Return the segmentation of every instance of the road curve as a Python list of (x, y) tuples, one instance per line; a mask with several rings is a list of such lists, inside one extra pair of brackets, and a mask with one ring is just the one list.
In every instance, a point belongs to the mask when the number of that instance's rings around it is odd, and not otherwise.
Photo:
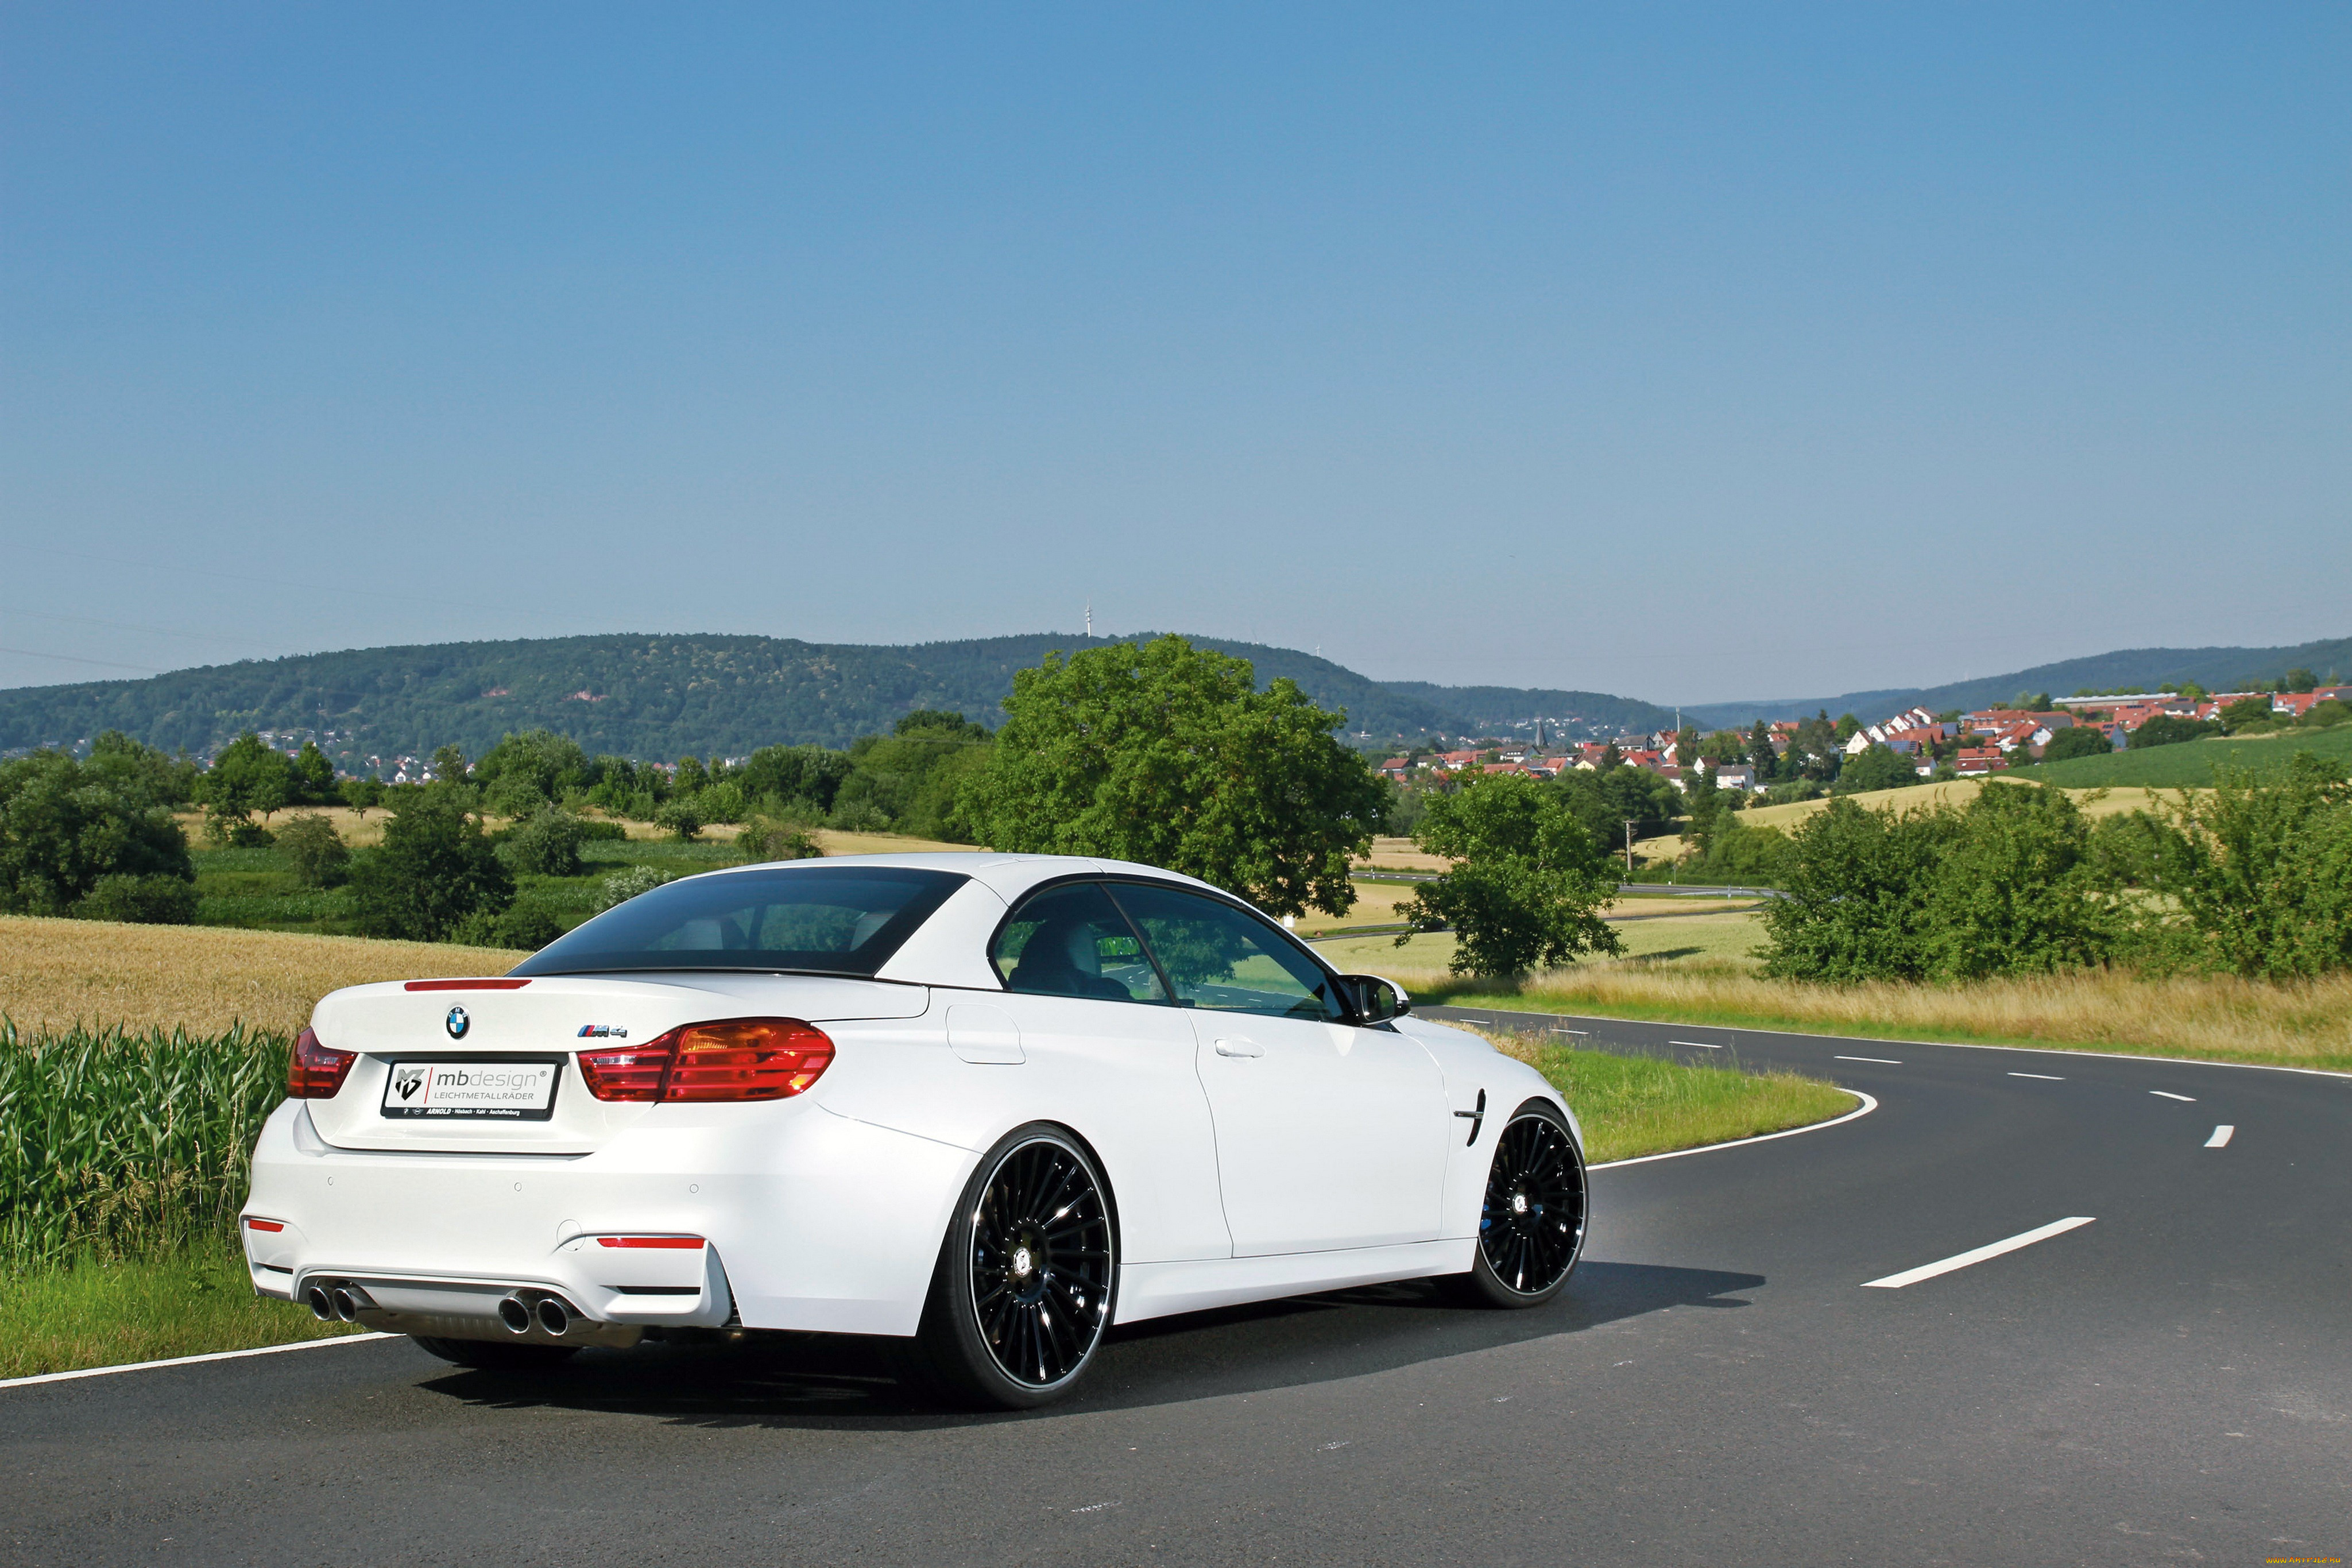
[(0, 1563), (2175, 1563), (2352, 1556), (2352, 1080), (2189, 1063), (1544, 1018), (1586, 1045), (1802, 1069), (1874, 1095), (1879, 1110), (1834, 1129), (1597, 1171), (1592, 1243), (1570, 1293), (1534, 1313), (1470, 1312), (1407, 1285), (1139, 1325), (1115, 1336), (1090, 1391), (1071, 1405), (1020, 1416), (952, 1416), (906, 1407), (862, 1346), (812, 1341), (768, 1350), (588, 1353), (563, 1376), (537, 1385), (453, 1370), (395, 1340), (0, 1391)]

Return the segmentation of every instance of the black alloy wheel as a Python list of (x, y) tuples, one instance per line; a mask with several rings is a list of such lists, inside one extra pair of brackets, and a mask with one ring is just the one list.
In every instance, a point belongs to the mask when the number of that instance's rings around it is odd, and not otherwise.
[(952, 1221), (920, 1331), (920, 1343), (935, 1379), (966, 1400), (1003, 1408), (1032, 1408), (1063, 1396), (1083, 1375), (1110, 1321), (1117, 1246), (1105, 1185), (1091, 1158), (1072, 1136), (1057, 1128), (1037, 1124), (1013, 1133), (982, 1161)]
[(1549, 1103), (1533, 1100), (1518, 1109), (1497, 1139), (1480, 1218), (1477, 1256), (1469, 1278), (1476, 1296), (1496, 1306), (1528, 1307), (1548, 1301), (1563, 1287), (1580, 1257), (1587, 1225), (1586, 1175), (1580, 1152), (1562, 1115)]

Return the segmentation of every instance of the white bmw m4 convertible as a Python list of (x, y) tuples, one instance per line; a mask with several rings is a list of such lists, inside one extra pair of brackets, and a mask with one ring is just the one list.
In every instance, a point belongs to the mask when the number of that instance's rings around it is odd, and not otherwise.
[(1548, 1081), (1474, 1035), (1417, 1018), (1390, 981), (1338, 974), (1278, 925), (1209, 884), (1141, 864), (961, 852), (793, 862), (711, 873), (658, 887), (589, 921), (503, 977), (356, 986), (325, 997), (296, 1045), (288, 1093), (259, 1137), (241, 1231), (257, 1290), (416, 1341), (449, 1361), (512, 1370), (555, 1361), (577, 1348), (737, 1328), (890, 1336), (938, 1388), (961, 1401), (1021, 1408), (1067, 1394), (1113, 1324), (1310, 1291), (1445, 1275), (1466, 1301), (1514, 1308), (1549, 1301), (1575, 1268), (1586, 1231), (1586, 1179), (1579, 1124)]

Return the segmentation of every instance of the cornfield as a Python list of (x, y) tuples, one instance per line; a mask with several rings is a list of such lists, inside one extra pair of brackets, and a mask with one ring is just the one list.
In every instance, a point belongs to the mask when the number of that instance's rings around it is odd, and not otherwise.
[(11, 1272), (86, 1258), (148, 1257), (229, 1237), (246, 1190), (249, 1153), (263, 1120), (282, 1097), (289, 1040), (281, 1035), (235, 1027), (216, 1036), (114, 1028), (23, 1034), (12, 1021), (0, 1019), (0, 1259)]

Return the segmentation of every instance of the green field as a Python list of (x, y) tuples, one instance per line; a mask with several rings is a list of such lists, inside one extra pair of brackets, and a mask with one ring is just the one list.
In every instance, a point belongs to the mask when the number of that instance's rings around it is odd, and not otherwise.
[(2352, 763), (2352, 724), (2327, 728), (2286, 732), (2266, 737), (2209, 738), (2014, 769), (2004, 777), (2074, 789), (2133, 786), (2153, 788), (2208, 788), (2215, 782), (2216, 770), (2222, 766), (2251, 770), (2260, 778), (2282, 775), (2294, 754), (2306, 751), (2340, 764)]
[[(350, 935), (354, 929), (349, 887), (318, 889), (303, 886), (282, 851), (276, 848), (231, 849), (197, 846), (192, 850), (199, 897), (196, 924), (330, 935)], [(597, 841), (581, 846), (586, 873), (574, 879), (521, 875), (516, 878), (518, 898), (546, 908), (566, 929), (586, 919), (600, 908), (603, 879), (632, 865), (654, 866), (676, 878), (737, 862), (733, 846), (720, 841)]]

